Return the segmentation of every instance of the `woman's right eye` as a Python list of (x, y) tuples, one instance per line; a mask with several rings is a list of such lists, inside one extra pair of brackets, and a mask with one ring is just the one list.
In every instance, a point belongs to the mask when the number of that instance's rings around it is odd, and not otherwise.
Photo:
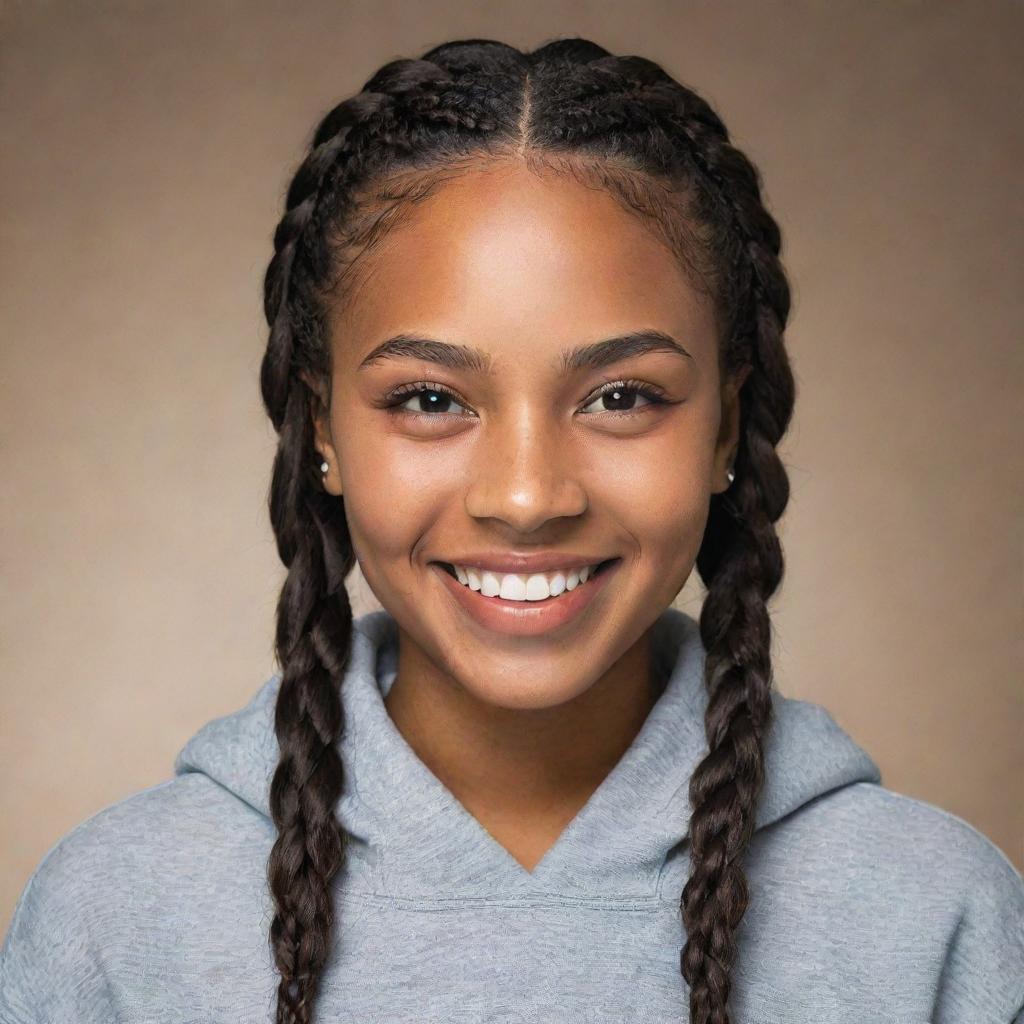
[(394, 396), (396, 400), (388, 403), (390, 410), (398, 413), (424, 416), (431, 418), (438, 414), (450, 412), (453, 405), (468, 412), (452, 390), (436, 385), (414, 385), (397, 391)]

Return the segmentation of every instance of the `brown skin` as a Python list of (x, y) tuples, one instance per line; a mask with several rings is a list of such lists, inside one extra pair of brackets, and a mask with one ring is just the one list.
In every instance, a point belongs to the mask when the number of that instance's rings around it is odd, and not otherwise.
[[(723, 491), (738, 439), (740, 378), (722, 383), (718, 372), (716, 326), (710, 300), (694, 288), (665, 244), (607, 194), (510, 160), (476, 167), (420, 205), (365, 259), (367, 278), (332, 325), (333, 369), (331, 413), (317, 416), (317, 448), (330, 465), (323, 486), (343, 502), (354, 549), (369, 588), (400, 626), (399, 670), (386, 702), (388, 713), (413, 751), (464, 806), (528, 870), (532, 870), (634, 740), (658, 694), (648, 660), (648, 630), (687, 582), (700, 546), (712, 493)], [(577, 620), (547, 635), (513, 638), (481, 629), (453, 602), (430, 560), (455, 561), (472, 550), (527, 551), (540, 549), (623, 558), (615, 574)], [(693, 358), (665, 352), (635, 355), (602, 369), (562, 373), (554, 360), (560, 351), (647, 327), (672, 335)], [(389, 358), (357, 371), (360, 362), (378, 343), (401, 332), (474, 347), (491, 356), (493, 374), (447, 369), (419, 358)], [(423, 382), (447, 385), (458, 396), (416, 416), (379, 405), (394, 387)], [(655, 405), (636, 392), (632, 412), (594, 393), (607, 381), (632, 379), (660, 387), (673, 404)], [(422, 411), (429, 394), (399, 397), (405, 410)]]

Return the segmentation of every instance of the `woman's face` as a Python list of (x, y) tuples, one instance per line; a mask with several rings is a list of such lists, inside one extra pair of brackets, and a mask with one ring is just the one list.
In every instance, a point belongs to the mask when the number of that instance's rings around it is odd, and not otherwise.
[[(711, 493), (724, 490), (739, 423), (734, 391), (719, 381), (712, 303), (695, 290), (668, 249), (605, 192), (588, 189), (572, 179), (506, 163), (484, 166), (446, 184), (409, 214), (361, 264), (362, 284), (332, 324), (333, 373), (330, 415), (318, 421), (318, 448), (330, 463), (325, 489), (341, 496), (356, 556), (372, 592), (399, 623), (404, 664), (418, 660), (484, 702), (504, 708), (537, 709), (560, 705), (587, 690), (632, 648), (680, 591), (692, 570), (705, 526)], [(581, 584), (557, 569), (609, 561), (614, 563)], [(463, 585), (440, 564), (454, 564), (464, 579), (481, 581), (481, 590)], [(528, 601), (510, 574), (524, 567)], [(515, 559), (550, 555), (541, 567)], [(401, 334), (407, 343), (378, 348)], [(602, 343), (631, 334), (633, 342)]]

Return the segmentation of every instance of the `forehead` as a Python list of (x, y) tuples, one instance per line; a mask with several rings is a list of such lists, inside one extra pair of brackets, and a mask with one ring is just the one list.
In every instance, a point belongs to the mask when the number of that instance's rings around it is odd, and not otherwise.
[(586, 186), (574, 177), (528, 168), (523, 162), (509, 161), (474, 169), (444, 184), (428, 199), (406, 209), (402, 219), (362, 261), (358, 283), (344, 308), (337, 311), (335, 342), (343, 359), (354, 364), (384, 337), (403, 332), (424, 333), (492, 351), (496, 367), (513, 358), (542, 356), (564, 345), (647, 327), (689, 337), (692, 346), (713, 345), (713, 314), (710, 298), (696, 290), (667, 244), (605, 191)]

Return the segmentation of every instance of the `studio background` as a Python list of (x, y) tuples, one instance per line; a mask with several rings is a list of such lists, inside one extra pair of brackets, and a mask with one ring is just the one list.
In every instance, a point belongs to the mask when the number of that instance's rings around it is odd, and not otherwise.
[[(39, 2), (2, 5), (2, 405), (2, 650), (0, 654), (0, 935), (33, 868), (60, 837), (100, 808), (171, 777), (174, 754), (204, 722), (242, 707), (272, 672), (273, 613), (282, 578), (265, 502), (276, 438), (259, 402), (258, 368), (266, 340), (261, 287), (284, 192), (318, 118), (391, 58), (415, 55), (447, 38), (490, 37), (531, 48), (556, 36), (585, 35), (615, 52), (644, 54), (707, 97), (764, 175), (768, 205), (780, 223), (795, 302), (787, 336), (799, 393), (792, 427), (781, 448), (793, 490), (780, 530), (787, 566), (773, 603), (775, 683), (783, 694), (823, 704), (880, 765), (883, 784), (962, 816), (1024, 869), (1022, 510), (1022, 211), (1024, 8), (1019, 2), (622, 3), (86, 2)], [(356, 615), (379, 606), (357, 572), (350, 580)], [(695, 573), (676, 605), (697, 616), (702, 592)]]

